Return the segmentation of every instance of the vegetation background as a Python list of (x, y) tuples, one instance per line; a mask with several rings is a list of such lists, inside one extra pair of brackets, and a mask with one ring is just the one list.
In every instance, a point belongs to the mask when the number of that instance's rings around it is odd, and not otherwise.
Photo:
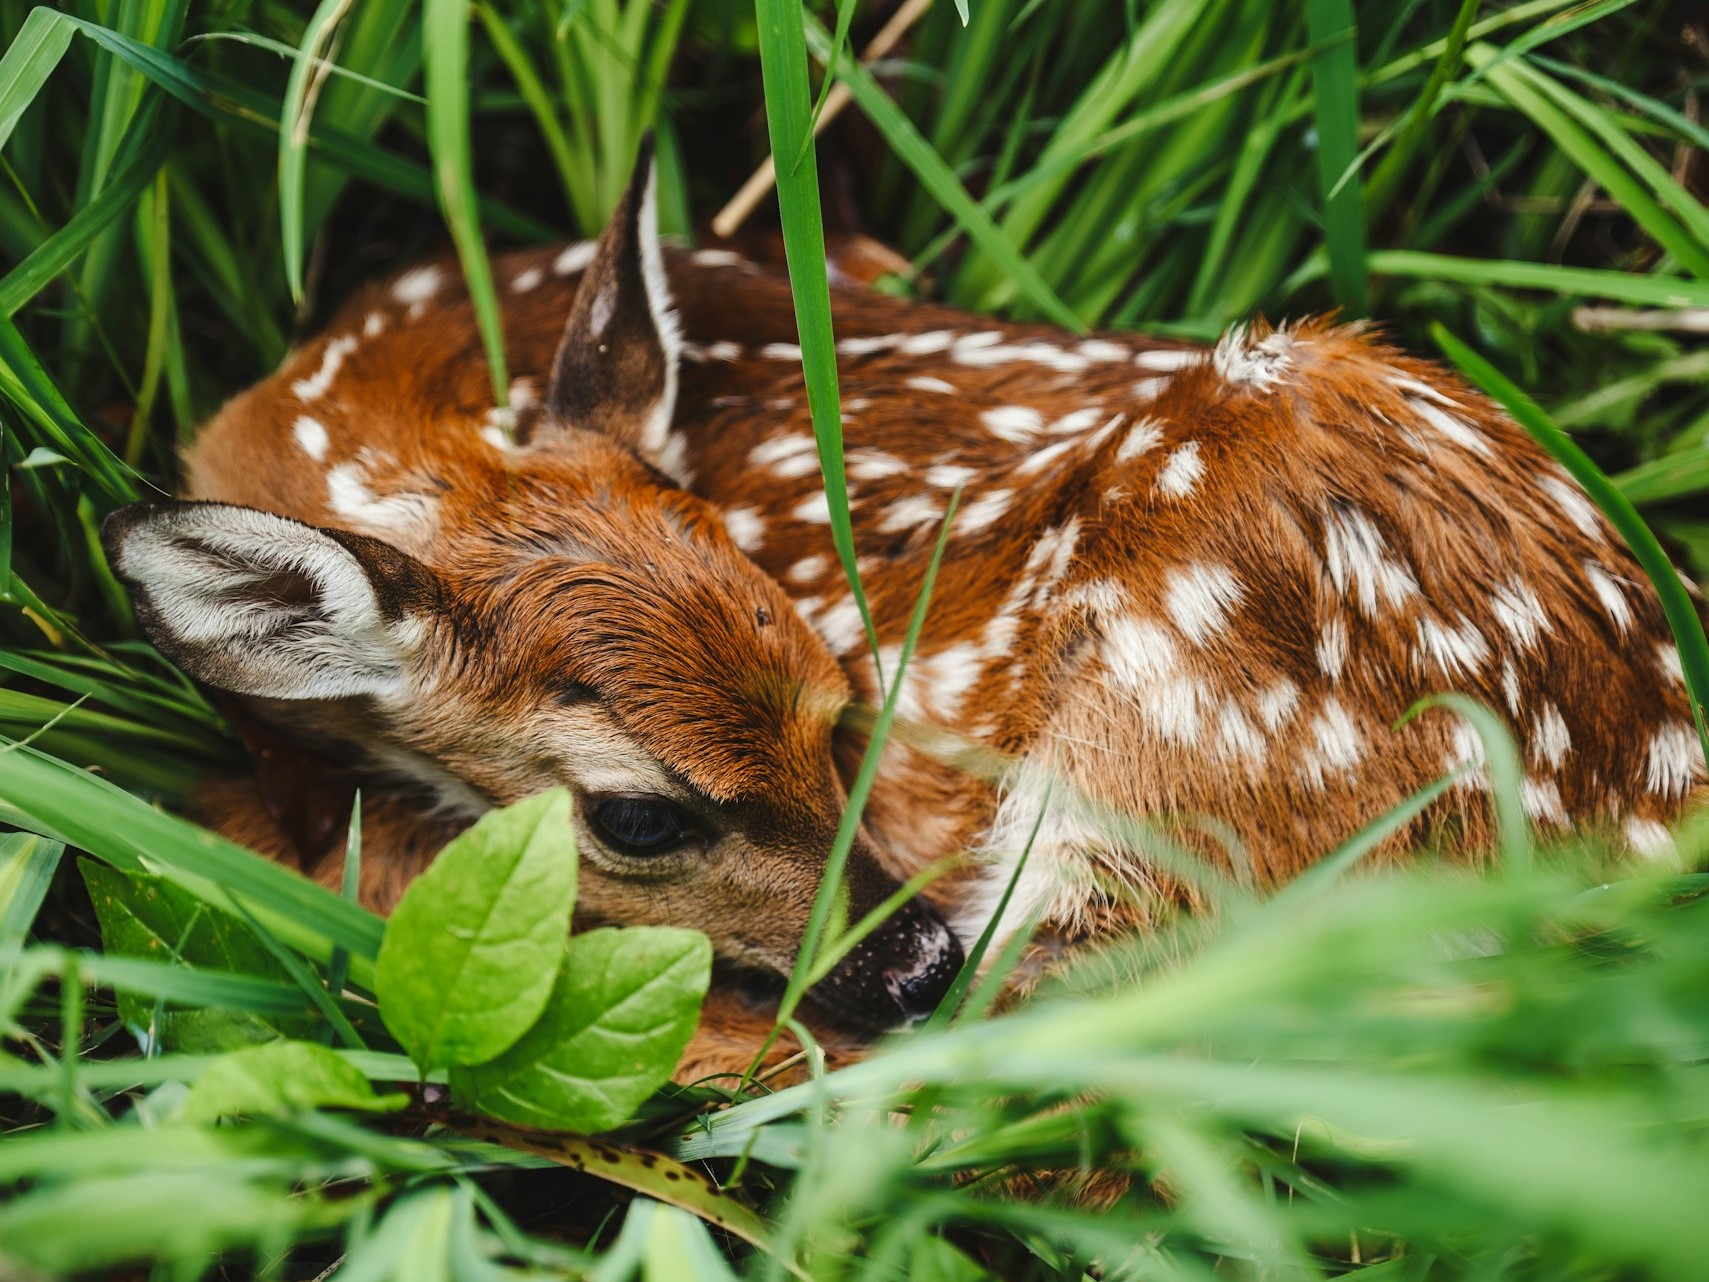
[[(826, 466), (840, 468), (818, 213), (897, 245), (913, 268), (889, 286), (1003, 314), (1210, 338), (1233, 319), (1340, 308), (1377, 316), (1419, 351), (1447, 330), (1530, 393), (1614, 481), (1596, 495), (1618, 516), (1635, 506), (1682, 566), (1709, 575), (1709, 165), (1700, 103), (1709, 77), (1709, 24), (1687, 3), (1445, 0), (936, 0), (897, 48), (869, 67), (850, 59), (889, 15), (889, 5), (802, 7), (785, 0), (337, 0), (72, 0), (53, 9), (0, 0), (0, 420), (10, 484), (0, 488), (0, 818), (0, 1128), (0, 1277), (60, 1276), (130, 1266), (133, 1276), (543, 1277), (1176, 1278), (1687, 1278), (1709, 1257), (1709, 905), (1702, 900), (1709, 824), (1683, 829), (1677, 866), (1632, 868), (1582, 846), (1544, 852), (1516, 825), (1488, 877), (1433, 867), (1343, 882), (1370, 832), (1273, 900), (1222, 886), (1217, 911), (1079, 971), (1026, 1012), (982, 1021), (984, 995), (864, 1064), (691, 1119), (716, 1089), (659, 1098), (620, 1135), (710, 1171), (728, 1190), (696, 1202), (623, 1163), (605, 1179), (560, 1172), (571, 1152), (527, 1153), (429, 1126), (433, 1095), (417, 1092), (402, 1121), (366, 1119), (355, 1087), (276, 1101), (243, 1124), (215, 1123), (185, 1100), (233, 1045), (283, 1029), (333, 1044), (363, 1084), (415, 1078), (364, 1004), (382, 927), (360, 911), (169, 817), (193, 780), (239, 755), (220, 713), (141, 642), (94, 534), (111, 507), (172, 484), (174, 450), (225, 397), (267, 372), (358, 280), (454, 240), (497, 344), (481, 246), (596, 233), (647, 128), (659, 133), (666, 226), (691, 238), (773, 147), (784, 160), (780, 199), (754, 216), (788, 243)], [(87, 895), (105, 868), (166, 878), (182, 916), (156, 929), (152, 959), (101, 954)], [(806, 126), (833, 81), (854, 100), (812, 153)], [(1510, 800), (1519, 783), (1490, 727), (1491, 787)], [(1709, 672), (1700, 633), (1680, 639), (1702, 698)], [(79, 879), (68, 845), (100, 862)]]

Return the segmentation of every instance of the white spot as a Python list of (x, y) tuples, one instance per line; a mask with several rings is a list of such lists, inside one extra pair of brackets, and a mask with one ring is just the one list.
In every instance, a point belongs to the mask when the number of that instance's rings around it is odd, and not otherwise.
[(589, 241), (570, 245), (560, 252), (554, 260), (552, 270), (558, 276), (568, 275), (583, 271), (593, 260), (597, 247), (595, 242)]
[(1549, 495), (1577, 529), (1588, 539), (1599, 541), (1602, 537), (1602, 522), (1600, 513), (1592, 500), (1573, 481), (1561, 476), (1549, 475), (1540, 480), (1540, 487)]
[(1667, 827), (1658, 821), (1634, 817), (1628, 820), (1625, 826), (1626, 839), (1634, 852), (1648, 858), (1664, 858), (1675, 854), (1675, 843)]
[(1290, 335), (1281, 331), (1274, 332), (1255, 342), (1251, 340), (1249, 326), (1240, 323), (1227, 331), (1213, 350), (1212, 363), (1219, 377), (1232, 386), (1253, 388), (1259, 391), (1269, 391), (1281, 381), (1292, 365), (1294, 342)]
[(793, 516), (800, 521), (818, 524), (829, 524), (831, 519), (827, 496), (823, 490), (817, 490), (798, 502), (792, 510)]
[(743, 350), (742, 345), (729, 341), (716, 341), (707, 345), (704, 350), (707, 357), (712, 360), (724, 362), (734, 362), (742, 356)]
[(1144, 691), (1175, 675), (1176, 649), (1173, 640), (1159, 623), (1120, 615), (1102, 620), (1102, 652), (1114, 678), (1131, 691)]
[(956, 386), (942, 379), (928, 376), (922, 376), (905, 379), (905, 386), (916, 390), (953, 395), (958, 393)]
[(1325, 564), (1336, 590), (1344, 595), (1352, 593), (1366, 617), (1375, 617), (1380, 602), (1393, 609), (1418, 594), (1418, 585), (1409, 570), (1390, 556), (1384, 539), (1371, 518), (1358, 508), (1344, 504), (1332, 504), (1324, 513), (1324, 544)]
[(1586, 561), (1583, 567), (1593, 591), (1622, 634), (1628, 632), (1633, 622), (1633, 614), (1620, 581), (1594, 562)]
[(1155, 490), (1166, 497), (1174, 499), (1183, 497), (1190, 493), (1206, 470), (1202, 461), (1198, 441), (1188, 441), (1171, 452), (1157, 476), (1155, 483)]
[(1407, 377), (1397, 375), (1390, 378), (1391, 385), (1403, 392), (1428, 399), (1448, 409), (1461, 409), (1458, 403), (1445, 395), (1438, 389), (1424, 382)]
[(905, 336), (898, 335), (892, 337), (900, 341), (895, 344), (902, 353), (910, 355), (924, 355), (945, 352), (955, 340), (955, 332), (946, 330), (936, 330)]
[(1218, 718), (1217, 743), (1223, 754), (1242, 758), (1254, 764), (1262, 763), (1267, 754), (1267, 744), (1262, 734), (1242, 710), (1232, 700), (1224, 703)]
[(327, 472), (327, 507), (359, 530), (413, 540), (421, 536), (436, 514), (436, 502), (425, 494), (405, 492), (379, 495), (369, 487), (365, 468), (357, 461), (334, 466)]
[(293, 430), (294, 437), (301, 449), (317, 462), (325, 458), (329, 444), (328, 434), (324, 426), (313, 418), (302, 416), (296, 420)]
[(1415, 396), (1407, 396), (1406, 401), (1417, 415), (1444, 437), (1463, 447), (1484, 456), (1491, 456), (1492, 450), (1480, 432), (1470, 424), (1448, 413), (1431, 402)]
[(1105, 415), (1101, 406), (1090, 406), (1067, 414), (1049, 424), (1045, 430), (1050, 435), (1076, 435), (1084, 432), (1100, 422)]
[(1260, 718), (1267, 730), (1276, 731), (1290, 719), (1297, 706), (1299, 691), (1293, 683), (1283, 679), (1259, 696), (1257, 707)]
[(1337, 699), (1332, 698), (1325, 700), (1321, 712), (1308, 723), (1314, 743), (1301, 765), (1301, 775), (1310, 785), (1322, 789), (1331, 773), (1348, 775), (1363, 757), (1363, 742), (1352, 717)]
[(877, 528), (883, 533), (898, 533), (912, 530), (924, 525), (940, 521), (944, 510), (935, 498), (921, 496), (902, 498), (888, 506), (878, 523)]
[(971, 534), (983, 531), (1004, 515), (1008, 510), (1013, 496), (1012, 491), (1004, 489), (991, 491), (963, 504), (958, 508), (952, 528), (956, 533)]
[(731, 267), (745, 264), (745, 260), (738, 254), (726, 249), (709, 248), (696, 251), (690, 256), (692, 262), (702, 267), (719, 268)]
[(1145, 454), (1162, 442), (1163, 434), (1159, 425), (1152, 420), (1142, 419), (1131, 428), (1118, 448), (1115, 457), (1117, 462), (1125, 462)]
[(863, 481), (874, 481), (906, 473), (911, 470), (909, 463), (897, 456), (876, 450), (867, 449), (854, 452), (845, 456), (845, 470), (848, 476)]
[(861, 356), (889, 349), (896, 346), (903, 336), (899, 334), (872, 336), (857, 336), (837, 341), (837, 351), (842, 355)]
[(1694, 727), (1689, 722), (1666, 725), (1651, 738), (1648, 748), (1646, 779), (1650, 790), (1668, 797), (1681, 796), (1703, 770), (1703, 757)]
[(538, 287), (544, 279), (544, 271), (540, 266), (536, 265), (527, 268), (516, 275), (512, 282), (512, 288), (514, 292), (523, 293), (529, 292)]
[(801, 478), (818, 473), (820, 466), (815, 437), (807, 433), (794, 433), (763, 441), (752, 448), (749, 454), (749, 464), (756, 468), (769, 468), (780, 478)]
[(422, 266), (407, 271), (398, 277), (391, 289), (392, 296), (397, 302), (407, 304), (425, 303), (434, 297), (444, 285), (444, 273), (436, 266)]
[(1571, 749), (1571, 735), (1559, 710), (1553, 703), (1544, 703), (1538, 711), (1531, 735), (1531, 754), (1534, 760), (1558, 769)]
[(502, 427), (496, 424), (490, 423), (479, 429), (478, 434), (483, 441), (502, 452), (508, 452), (511, 448), (513, 443)]
[(357, 348), (358, 340), (354, 335), (343, 335), (329, 341), (324, 348), (321, 363), (314, 375), (295, 381), (292, 385), (293, 393), (301, 400), (305, 402), (317, 399), (326, 393), (347, 356)]
[(1020, 463), (1016, 470), (1018, 474), (1027, 475), (1044, 470), (1052, 466), (1066, 453), (1083, 448), (1083, 443), (1075, 439), (1067, 439), (1031, 453)]
[(754, 507), (738, 506), (725, 509), (722, 513), (723, 522), (733, 541), (742, 551), (751, 554), (758, 550), (764, 541), (765, 531), (765, 519)]
[(827, 556), (815, 554), (804, 558), (796, 563), (786, 572), (785, 577), (790, 583), (803, 584), (818, 582), (825, 576), (830, 566)]
[(760, 349), (758, 355), (762, 358), (797, 362), (801, 360), (802, 352), (799, 344), (783, 342), (768, 343)]
[(852, 597), (844, 597), (831, 606), (816, 613), (812, 622), (834, 654), (845, 655), (859, 648), (866, 641), (866, 633), (858, 606)]
[(1530, 647), (1542, 636), (1553, 630), (1536, 594), (1523, 582), (1515, 578), (1496, 588), (1491, 600), (1491, 606), (1498, 622), (1521, 647)]
[(1509, 714), (1517, 719), (1520, 711), (1521, 691), (1518, 675), (1510, 659), (1504, 658), (1501, 666), (1500, 679), (1503, 695)]
[(1683, 688), (1685, 683), (1683, 666), (1679, 650), (1674, 643), (1663, 643), (1657, 646), (1657, 661), (1663, 675), (1676, 687)]
[(1164, 596), (1164, 605), (1175, 624), (1189, 640), (1201, 645), (1226, 627), (1232, 609), (1243, 599), (1243, 590), (1234, 575), (1225, 566), (1210, 564), (1192, 564), (1168, 573)]
[(1527, 815), (1535, 821), (1564, 825), (1569, 821), (1556, 783), (1552, 780), (1543, 780), (1526, 777), (1521, 783), (1520, 792), (1523, 807)]
[(965, 485), (981, 474), (980, 470), (971, 466), (941, 463), (930, 466), (925, 470), (924, 477), (927, 484), (935, 487), (952, 489), (956, 487)]
[(1173, 372), (1201, 362), (1206, 354), (1202, 349), (1155, 349), (1136, 353), (1132, 364), (1144, 369), (1162, 372)]
[(1003, 440), (1018, 444), (1028, 444), (1041, 431), (1043, 424), (1042, 416), (1036, 409), (1022, 406), (1001, 406), (984, 412), (979, 416), (987, 429)]
[(368, 313), (363, 325), (363, 336), (370, 338), (378, 336), (384, 329), (386, 319), (384, 313), (377, 311)]
[(1043, 341), (1028, 341), (1002, 345), (1000, 333), (987, 331), (959, 338), (954, 344), (951, 359), (962, 365), (988, 368), (1007, 363), (1032, 363), (1042, 365), (1062, 373), (1081, 373), (1092, 363), (1084, 356)]
[(1153, 377), (1136, 381), (1131, 387), (1131, 393), (1136, 399), (1145, 400), (1152, 400), (1161, 394), (1171, 381), (1165, 377)]
[(1128, 357), (1129, 349), (1116, 342), (1100, 339), (1088, 339), (1081, 342), (1076, 350), (1078, 354), (1093, 362), (1110, 362), (1122, 360)]
[(1461, 614), (1456, 626), (1449, 626), (1430, 616), (1420, 618), (1417, 625), (1417, 645), (1414, 656), (1419, 665), (1432, 664), (1444, 674), (1451, 677), (1475, 672), (1490, 655), (1490, 646), (1483, 634)]
[(1319, 637), (1316, 648), (1318, 663), (1322, 672), (1332, 680), (1338, 680), (1344, 669), (1349, 647), (1348, 633), (1344, 616), (1338, 613), (1328, 619)]

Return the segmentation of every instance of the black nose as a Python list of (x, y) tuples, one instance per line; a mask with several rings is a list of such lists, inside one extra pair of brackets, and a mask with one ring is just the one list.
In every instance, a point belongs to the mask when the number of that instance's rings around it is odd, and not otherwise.
[(961, 944), (936, 912), (924, 902), (914, 899), (859, 945), (813, 991), (814, 1000), (834, 1016), (862, 1028), (878, 1030), (931, 1015), (948, 991), (965, 960)]

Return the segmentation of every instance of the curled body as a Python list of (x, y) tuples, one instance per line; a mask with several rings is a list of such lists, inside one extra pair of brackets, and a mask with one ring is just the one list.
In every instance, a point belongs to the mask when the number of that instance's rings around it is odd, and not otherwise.
[[(1447, 710), (1396, 723), (1421, 696), (1459, 690), (1511, 720), (1526, 761), (1525, 808), (1544, 832), (1596, 827), (1651, 855), (1705, 777), (1677, 653), (1652, 588), (1584, 492), (1499, 410), (1434, 364), (1410, 358), (1355, 325), (1238, 326), (1211, 348), (1006, 323), (848, 287), (833, 291), (847, 472), (857, 551), (879, 643), (875, 660), (834, 550), (786, 279), (728, 251), (659, 248), (638, 188), (600, 242), (497, 256), (514, 423), (498, 412), (467, 295), (452, 264), (430, 262), (358, 291), (324, 333), (222, 412), (187, 454), (187, 505), (121, 513), (107, 539), (151, 636), (195, 676), (240, 695), (263, 721), (348, 761), (385, 819), (369, 896), (384, 908), (443, 838), (489, 806), (562, 782), (577, 793), (586, 911), (600, 921), (693, 924), (736, 966), (787, 971), (863, 745), (849, 710), (881, 699), (952, 495), (960, 496), (922, 641), (898, 698), (907, 731), (885, 757), (850, 864), (851, 908), (861, 912), (936, 859), (975, 855), (825, 983), (821, 1003), (870, 1028), (930, 1006), (1013, 880), (999, 936), (1033, 923), (1071, 940), (1135, 928), (1180, 885), (1146, 849), (1149, 832), (1261, 886), (1284, 882), (1382, 812), (1452, 770), (1458, 782), (1383, 849), (1393, 857), (1426, 844), (1476, 857), (1492, 823), (1476, 734)], [(232, 835), (280, 851), (284, 842), (256, 804), (216, 792), (209, 815)]]

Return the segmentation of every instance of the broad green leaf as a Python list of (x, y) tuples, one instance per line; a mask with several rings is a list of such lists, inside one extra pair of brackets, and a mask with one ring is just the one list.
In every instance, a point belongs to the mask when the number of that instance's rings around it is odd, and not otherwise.
[(230, 1116), (284, 1115), (313, 1109), (338, 1108), (378, 1112), (393, 1111), (407, 1105), (408, 1097), (400, 1093), (377, 1094), (357, 1068), (324, 1046), (302, 1041), (284, 1040), (228, 1053), (204, 1070), (191, 1089), (181, 1112), (187, 1122), (207, 1122)]
[(379, 952), (376, 982), (381, 1014), (386, 1024), (422, 1070), (486, 1062), (508, 1049), (539, 1019), (553, 990), (574, 903), (576, 860), (569, 793), (559, 788), (490, 813), (452, 842), (408, 888), (392, 916)]
[(710, 977), (711, 947), (700, 932), (665, 927), (595, 930), (570, 940), (556, 986), (541, 1020), (505, 1054), (490, 1063), (451, 1075), (454, 1094), (462, 1104), (505, 1121), (544, 1128), (591, 1133), (608, 1130), (628, 1120), (643, 1101), (667, 1081), (694, 1030)]
[[(116, 957), (137, 957), (226, 973), (262, 977), (288, 983), (289, 977), (245, 924), (226, 912), (212, 907), (164, 878), (122, 871), (85, 859), (78, 864), (99, 920), (106, 951)], [(130, 1025), (146, 1027), (154, 1015), (154, 1002), (121, 990), (118, 997), (120, 1015)], [(177, 1047), (176, 1039), (167, 1034), (168, 1042)], [(205, 1037), (196, 1038), (198, 1045), (206, 1045)]]
[(42, 6), (32, 10), (0, 60), (0, 148), (4, 147), (20, 117), (33, 101), (69, 46), (74, 29), (60, 21), (52, 9)]

